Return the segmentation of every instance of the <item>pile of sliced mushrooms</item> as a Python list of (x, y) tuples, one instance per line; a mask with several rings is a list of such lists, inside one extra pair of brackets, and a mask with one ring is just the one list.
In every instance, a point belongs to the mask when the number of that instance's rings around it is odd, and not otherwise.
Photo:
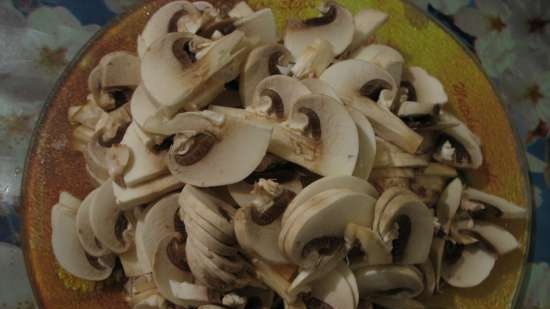
[(501, 219), (525, 218), (526, 210), (503, 199), (469, 187), (459, 174), (482, 166), (481, 140), (462, 122), (444, 109), (448, 99), (441, 81), (419, 67), (407, 66), (399, 50), (373, 42), (372, 35), (389, 18), (384, 12), (368, 9), (354, 15), (333, 1), (324, 4), (318, 17), (289, 22), (282, 38), (278, 36), (272, 9), (253, 10), (243, 1), (225, 12), (207, 2), (173, 1), (153, 14), (139, 37), (137, 55), (122, 50), (105, 55), (89, 76), (87, 104), (70, 108), (68, 116), (73, 128), (74, 147), (84, 155), (87, 171), (99, 186), (82, 201), (64, 191), (52, 211), (52, 246), (59, 265), (67, 272), (85, 280), (102, 281), (111, 276), (118, 258), (126, 277), (127, 302), (134, 309), (159, 308), (289, 308), (343, 309), (362, 308), (423, 308), (422, 302), (447, 286), (470, 288), (482, 283), (490, 274), (498, 258), (520, 247), (515, 237), (499, 225)]

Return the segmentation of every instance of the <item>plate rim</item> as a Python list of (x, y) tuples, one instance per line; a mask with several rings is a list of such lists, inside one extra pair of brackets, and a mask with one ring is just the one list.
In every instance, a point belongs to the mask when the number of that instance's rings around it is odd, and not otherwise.
[[(144, 6), (150, 4), (153, 0), (146, 0), (135, 5), (123, 13), (114, 16), (97, 31), (79, 50), (64, 69), (57, 79), (44, 102), (34, 126), (26, 153), (20, 189), (20, 202), (18, 211), (21, 217), (21, 249), (23, 253), (26, 272), (30, 283), (35, 302), (39, 308), (43, 308), (43, 300), (38, 292), (39, 288), (34, 275), (34, 269), (27, 253), (30, 252), (28, 230), (26, 226), (27, 209), (30, 205), (29, 196), (33, 194), (27, 190), (30, 182), (29, 167), (33, 159), (40, 140), (39, 137), (45, 122), (46, 115), (57, 95), (71, 73), (77, 66), (93, 45), (111, 29), (123, 20), (134, 14)], [(462, 49), (465, 54), (474, 62), (477, 68), (488, 82), (492, 91), (498, 100), (498, 104), (506, 114), (507, 124), (512, 131), (515, 144), (515, 150), (524, 184), (522, 190), (527, 201), (526, 206), (527, 210), (525, 244), (525, 253), (522, 259), (522, 265), (519, 276), (519, 282), (514, 290), (514, 295), (509, 308), (516, 308), (523, 300), (528, 285), (527, 278), (528, 262), (532, 252), (533, 232), (534, 226), (533, 222), (534, 210), (533, 187), (529, 173), (526, 152), (526, 148), (513, 124), (509, 107), (505, 104), (501, 94), (497, 90), (493, 81), (486, 72), (477, 56), (458, 36), (432, 15), (418, 7), (409, 0), (397, 0), (404, 4), (407, 8), (413, 10), (422, 15), (452, 38)], [(176, 0), (168, 0), (171, 2)]]

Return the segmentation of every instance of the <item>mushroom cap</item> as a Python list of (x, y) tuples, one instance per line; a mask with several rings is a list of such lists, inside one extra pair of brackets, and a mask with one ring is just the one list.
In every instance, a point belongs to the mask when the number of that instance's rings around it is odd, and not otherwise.
[(167, 111), (175, 111), (183, 106), (186, 102), (201, 86), (217, 73), (221, 71), (237, 58), (241, 59), (243, 50), (240, 46), (244, 37), (243, 32), (236, 31), (215, 42), (209, 49), (205, 56), (189, 64), (183, 64), (174, 53), (174, 45), (182, 40), (190, 40), (197, 37), (187, 33), (171, 33), (159, 39), (153, 43), (144, 55), (141, 64), (141, 74), (145, 90), (156, 104)]
[(395, 265), (386, 265), (384, 266), (369, 266), (359, 269), (354, 272), (356, 278), (360, 296), (363, 298), (370, 297), (384, 297), (396, 299), (411, 298), (418, 296), (424, 290), (422, 274), (415, 266)]
[(138, 53), (142, 59), (147, 50), (154, 42), (168, 34), (172, 30), (176, 30), (170, 28), (174, 18), (182, 12), (196, 14), (196, 8), (188, 1), (180, 1), (171, 2), (163, 6), (154, 13), (149, 20), (138, 39)]
[(366, 226), (371, 226), (373, 217), (375, 200), (371, 196), (346, 190), (336, 189), (332, 189), (316, 195), (303, 204), (303, 213), (293, 215), (294, 220), (290, 220), (284, 224), (289, 226), (287, 233), (281, 232), (279, 244), (283, 238), (283, 244), (282, 248), (289, 259), (294, 263), (298, 265), (304, 265), (308, 263), (308, 256), (304, 254), (304, 247), (314, 240), (320, 239), (324, 237), (341, 237), (343, 238), (347, 224), (351, 222)]
[[(283, 46), (279, 44), (264, 44), (253, 49), (249, 54), (240, 75), (239, 89), (242, 102), (244, 106), (248, 106), (252, 105), (256, 86), (263, 80), (269, 76), (281, 73), (277, 67), (277, 65), (287, 66), (291, 57), (290, 52)], [(283, 90), (286, 88), (282, 87), (279, 89)]]
[(391, 74), (397, 85), (400, 83), (405, 60), (399, 51), (389, 46), (380, 44), (371, 44), (358, 49), (350, 56), (354, 59), (358, 59), (378, 65)]
[[(402, 264), (419, 264), (425, 262), (429, 254), (434, 230), (432, 213), (422, 201), (411, 192), (410, 194), (401, 194), (393, 198), (384, 209), (379, 220), (378, 231), (383, 238), (395, 229), (395, 224), (399, 224), (398, 229), (404, 229), (407, 224), (403, 222), (401, 218), (408, 218), (409, 231), (408, 235), (404, 235), (405, 239), (401, 239), (401, 231), (399, 231), (399, 237), (395, 240), (400, 242), (400, 246), (405, 246), (397, 249), (395, 243), (392, 253), (394, 256), (394, 262)], [(402, 250), (401, 254), (396, 253), (396, 250)], [(404, 240), (405, 244), (401, 243)]]
[(107, 181), (98, 188), (93, 197), (90, 206), (90, 224), (95, 235), (101, 244), (113, 252), (121, 254), (129, 250), (133, 243), (134, 231), (132, 225), (129, 221), (127, 216), (123, 213), (122, 209), (118, 207), (113, 190), (113, 181)]
[(129, 210), (134, 208), (137, 206), (151, 202), (161, 197), (170, 192), (182, 187), (183, 183), (175, 177), (171, 175), (166, 175), (133, 187), (128, 187), (124, 188), (114, 182), (112, 184), (117, 207), (123, 210)]
[(445, 189), (442, 193), (436, 207), (436, 211), (437, 217), (445, 232), (449, 233), (450, 226), (453, 219), (460, 205), (462, 196), (463, 188), (462, 182), (459, 178), (455, 178)]
[(336, 269), (326, 275), (323, 279), (316, 282), (312, 287), (311, 296), (334, 308), (345, 309), (353, 309), (357, 308), (359, 298), (357, 284), (353, 275), (353, 274), (345, 264), (341, 262)]
[[(223, 125), (219, 139), (214, 143), (206, 154), (195, 163), (185, 166), (181, 165), (176, 161), (175, 154), (178, 145), (174, 144), (171, 148), (168, 154), (167, 165), (172, 174), (181, 181), (195, 186), (202, 187), (220, 186), (239, 182), (252, 173), (262, 160), (268, 148), (271, 139), (272, 129), (266, 126), (262, 125), (246, 120), (228, 116)], [(181, 119), (185, 119), (185, 113)], [(212, 126), (211, 130), (217, 129)], [(241, 150), (246, 148), (246, 152)], [(202, 146), (196, 146), (197, 149)], [(190, 130), (194, 130), (191, 126)], [(198, 130), (195, 132), (202, 132)]]
[(442, 278), (450, 285), (456, 287), (465, 288), (477, 286), (481, 283), (488, 277), (494, 266), (497, 257), (492, 253), (475, 245), (470, 245), (465, 247), (459, 259), (455, 263), (450, 264), (444, 260), (441, 271)]
[(372, 9), (366, 9), (360, 11), (355, 14), (354, 19), (355, 31), (352, 43), (350, 47), (351, 50), (355, 50), (361, 46), (367, 43), (369, 38), (374, 34), (376, 30), (380, 27), (386, 22), (388, 18), (388, 14), (384, 12)]
[(173, 264), (168, 253), (170, 243), (181, 236), (177, 233), (171, 233), (163, 237), (158, 244), (154, 257), (152, 271), (154, 281), (161, 295), (174, 304), (182, 306), (187, 306), (187, 303), (174, 295), (171, 286), (171, 282), (186, 282), (191, 283), (194, 281), (192, 273), (180, 269), (180, 268)]
[(69, 273), (83, 279), (93, 281), (100, 281), (105, 279), (110, 276), (115, 263), (115, 258), (111, 255), (95, 258), (87, 254), (81, 244), (77, 235), (76, 222), (77, 209), (71, 208), (61, 204), (57, 204), (52, 207), (51, 217), (52, 235), (51, 242), (54, 255), (60, 266)]
[(517, 249), (520, 245), (515, 236), (505, 229), (497, 225), (486, 222), (479, 221), (475, 221), (474, 226), (466, 229), (467, 234), (474, 238), (476, 238), (484, 244), (488, 249), (492, 250), (499, 255), (503, 255)]
[(360, 112), (353, 108), (347, 108), (358, 129), (359, 143), (359, 154), (353, 175), (363, 179), (368, 180), (373, 167), (377, 151), (377, 146), (375, 132), (369, 120)]
[(302, 208), (303, 204), (318, 194), (331, 189), (342, 189), (364, 194), (368, 195), (374, 198), (377, 198), (379, 194), (373, 186), (365, 180), (352, 176), (326, 176), (310, 184), (297, 194), (287, 208), (283, 215), (282, 219), (283, 225), (284, 225), (298, 208)]
[(285, 45), (297, 59), (305, 48), (312, 43), (315, 39), (320, 38), (331, 43), (334, 53), (337, 55), (343, 52), (351, 43), (353, 39), (355, 28), (352, 14), (347, 9), (332, 1), (326, 3), (326, 12), (322, 17), (314, 18), (305, 21), (297, 20), (290, 21), (287, 25), (284, 40)]
[(272, 224), (259, 226), (252, 218), (251, 211), (251, 207), (246, 207), (238, 210), (235, 216), (235, 234), (239, 245), (251, 255), (260, 257), (270, 263), (281, 264), (288, 263), (288, 261), (279, 248), (277, 243), (281, 228), (281, 220), (275, 220)]
[(463, 198), (464, 198), (483, 203), (487, 205), (492, 206), (498, 209), (501, 213), (500, 218), (507, 219), (511, 219), (524, 218), (527, 214), (527, 210), (511, 202), (499, 197), (478, 190), (473, 188), (466, 188), (463, 192)]
[(147, 259), (152, 263), (157, 246), (160, 242), (163, 239), (168, 235), (176, 232), (175, 221), (179, 207), (178, 200), (178, 194), (174, 193), (164, 197), (154, 204), (145, 216), (143, 224), (143, 232), (141, 235), (141, 239)]
[[(274, 139), (281, 139), (282, 143), (271, 143), (270, 148), (271, 152), (287, 160), (302, 166), (323, 176), (342, 175), (351, 175), (356, 165), (359, 149), (359, 142), (357, 128), (346, 108), (333, 98), (322, 95), (311, 94), (300, 97), (294, 104), (289, 118), (284, 125), (286, 130), (274, 130)], [(312, 136), (306, 136), (308, 127), (311, 132)]]
[[(77, 212), (76, 221), (77, 235), (83, 248), (86, 252), (88, 254), (95, 257), (99, 257), (107, 255), (111, 252), (102, 245), (96, 237), (91, 226), (90, 217), (90, 210), (94, 195), (97, 191), (97, 189), (88, 194), (82, 202), (79, 207)], [(60, 197), (60, 202), (62, 203)]]
[(346, 104), (355, 108), (362, 113), (369, 119), (377, 134), (384, 139), (397, 145), (410, 153), (416, 153), (422, 142), (422, 137), (411, 129), (399, 118), (387, 109), (386, 102), (392, 102), (397, 94), (397, 85), (391, 74), (375, 64), (356, 59), (352, 59), (339, 62), (333, 65), (323, 72), (320, 79), (325, 81), (331, 85), (338, 95)]
[(420, 103), (435, 104), (446, 104), (448, 100), (448, 97), (441, 82), (422, 68), (418, 67), (409, 67), (408, 70), (404, 70), (403, 75), (403, 80), (412, 84), (416, 94), (416, 101)]
[(236, 20), (234, 24), (236, 28), (244, 33), (247, 37), (259, 42), (261, 44), (270, 44), (278, 42), (276, 21), (272, 11), (270, 8), (264, 8), (249, 15)]
[(281, 120), (287, 119), (289, 116), (297, 100), (311, 93), (306, 86), (294, 78), (282, 75), (276, 75), (267, 77), (258, 83), (253, 93), (252, 102), (250, 109), (262, 115)]

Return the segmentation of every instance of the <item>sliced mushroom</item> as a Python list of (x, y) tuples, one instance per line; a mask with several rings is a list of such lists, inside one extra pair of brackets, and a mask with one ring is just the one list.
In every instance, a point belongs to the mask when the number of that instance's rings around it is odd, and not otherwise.
[(139, 212), (136, 211), (130, 219), (135, 226), (135, 234), (133, 246), (127, 251), (119, 256), (124, 272), (127, 277), (136, 277), (152, 273), (152, 264), (147, 255), (143, 240), (144, 232), (144, 219), (147, 213), (150, 211), (151, 207), (146, 207), (143, 211)]
[(139, 58), (127, 52), (117, 51), (106, 55), (101, 59), (97, 67), (89, 74), (88, 87), (93, 97), (93, 101), (105, 111), (111, 111), (129, 102), (134, 89), (140, 84), (140, 78), (139, 67), (140, 65)]
[(245, 2), (247, 1), (240, 1), (228, 12), (228, 16), (232, 18), (240, 18), (248, 16), (254, 13), (253, 9)]
[(129, 250), (133, 243), (135, 227), (129, 219), (128, 215), (123, 212), (118, 206), (116, 202), (113, 190), (113, 182), (107, 181), (99, 187), (92, 199), (90, 207), (90, 224), (96, 237), (103, 246), (115, 253), (121, 254)]
[(508, 219), (524, 218), (527, 214), (527, 210), (504, 199), (478, 190), (472, 188), (468, 188), (464, 190), (461, 208), (465, 208), (465, 201), (475, 202), (480, 208), (476, 209), (464, 209), (469, 211), (472, 218), (477, 219), (499, 218)]
[(181, 283), (185, 282), (190, 283), (194, 282), (193, 274), (188, 269), (189, 267), (186, 260), (185, 239), (182, 239), (180, 234), (176, 233), (171, 233), (162, 238), (158, 244), (153, 261), (153, 279), (161, 295), (168, 300), (176, 305), (185, 306), (191, 305), (185, 301), (177, 297), (172, 289), (173, 282)]
[(278, 42), (277, 29), (274, 15), (270, 8), (265, 8), (236, 20), (234, 24), (237, 29), (245, 34), (247, 38), (251, 39), (259, 44), (272, 44)]
[[(244, 181), (239, 183), (228, 186), (228, 189), (231, 196), (235, 201), (241, 208), (251, 206), (252, 202), (257, 198), (257, 194), (253, 193), (254, 184)], [(296, 178), (294, 178), (289, 181), (284, 182), (279, 184), (284, 188), (293, 192), (297, 194), (304, 188), (296, 173), (292, 171)], [(266, 173), (265, 178), (274, 180), (275, 181), (279, 181), (279, 179), (270, 177), (269, 173)], [(260, 179), (264, 178), (263, 175)]]
[(405, 264), (419, 264), (425, 262), (428, 257), (432, 241), (434, 228), (433, 221), (433, 216), (430, 210), (420, 200), (416, 195), (409, 191), (398, 194), (391, 199), (379, 215), (379, 219), (375, 222), (379, 222), (378, 231), (384, 241), (392, 244), (392, 254), (394, 263)]
[(408, 101), (404, 101), (399, 107), (397, 111), (397, 115), (411, 128), (416, 130), (420, 130), (424, 128), (431, 128), (435, 126), (438, 122), (439, 117), (441, 112), (441, 106), (432, 104), (424, 103), (420, 103)]
[(204, 286), (185, 281), (183, 282), (177, 282), (171, 281), (170, 284), (173, 295), (183, 303), (186, 303), (186, 306), (199, 306), (207, 304), (221, 304), (221, 294)]
[(341, 101), (340, 98), (330, 84), (329, 84), (323, 80), (316, 78), (307, 78), (300, 81), (314, 94), (320, 94), (328, 96), (333, 98), (338, 101)]
[(333, 52), (337, 55), (343, 52), (352, 42), (355, 30), (353, 17), (349, 11), (340, 5), (333, 1), (328, 1), (320, 10), (322, 14), (320, 17), (316, 17), (304, 20), (291, 20), (287, 25), (284, 39), (285, 45), (297, 59), (305, 48), (312, 43), (315, 39), (319, 38), (330, 42), (333, 48)]
[(144, 299), (136, 303), (132, 306), (132, 309), (161, 309), (166, 307), (166, 301), (161, 295), (157, 294), (153, 294), (151, 295), (150, 295)]
[[(252, 50), (248, 56), (240, 76), (239, 89), (242, 101), (244, 106), (249, 106), (253, 104), (254, 93), (257, 85), (268, 76), (282, 74), (278, 66), (287, 66), (291, 57), (289, 51), (283, 46), (279, 44), (264, 44), (266, 45), (261, 45)], [(273, 90), (277, 91), (278, 89), (285, 90), (284, 86)]]
[(436, 236), (433, 239), (431, 248), (430, 249), (429, 259), (432, 261), (434, 270), (435, 282), (435, 290), (437, 293), (440, 289), (441, 271), (443, 263), (443, 259), (445, 244), (446, 240), (440, 237)]
[(144, 89), (143, 85), (139, 85), (136, 89), (133, 94), (130, 105), (130, 107), (132, 118), (135, 124), (141, 129), (138, 135), (143, 144), (149, 149), (153, 149), (156, 144), (163, 140), (163, 136), (158, 136), (145, 131), (145, 126), (146, 122), (149, 118), (157, 116), (159, 113), (159, 109), (151, 100), (148, 96)]
[(410, 67), (403, 72), (403, 80), (405, 83), (404, 88), (407, 89), (409, 101), (428, 104), (444, 104), (448, 102), (448, 97), (441, 82), (430, 74), (425, 70), (419, 67)]
[[(96, 237), (91, 226), (90, 219), (90, 211), (91, 205), (94, 195), (98, 190), (93, 190), (95, 191), (90, 192), (87, 196), (79, 205), (76, 217), (76, 221), (77, 235), (83, 248), (88, 255), (95, 257), (101, 257), (107, 255), (111, 253), (107, 248), (102, 245)], [(61, 197), (60, 202), (61, 204)]]
[(314, 284), (310, 295), (305, 297), (304, 302), (307, 308), (324, 308), (353, 309), (357, 308), (359, 298), (357, 284), (353, 275), (349, 269), (345, 264), (341, 263), (337, 268), (328, 274), (321, 280)]
[(461, 122), (455, 117), (447, 113), (442, 113), (440, 117), (445, 121), (450, 121), (459, 123), (459, 125), (449, 128), (443, 129), (437, 144), (438, 146), (436, 152), (432, 157), (439, 162), (453, 166), (453, 167), (475, 169), (480, 167), (483, 162), (483, 156), (481, 150), (481, 146), (479, 138), (473, 133), (470, 130), (465, 124)]
[(376, 103), (392, 102), (397, 92), (397, 87), (393, 78), (390, 74), (377, 65), (360, 60), (353, 59), (351, 60), (345, 60), (331, 66), (321, 75), (321, 79), (329, 83), (334, 89), (345, 103), (363, 113), (371, 122), (377, 135), (411, 153), (415, 153), (422, 143), (422, 137), (408, 127), (395, 115), (390, 112), (387, 107), (383, 107)]
[(289, 118), (284, 124), (284, 130), (278, 130), (282, 127), (276, 126), (274, 132), (274, 140), (269, 147), (271, 152), (291, 162), (295, 163), (321, 175), (351, 175), (356, 165), (359, 149), (359, 144), (357, 128), (346, 108), (337, 101), (327, 96), (311, 94), (300, 97), (294, 104)]
[(350, 259), (352, 269), (356, 269), (371, 265), (378, 265), (391, 264), (393, 260), (391, 253), (391, 249), (384, 243), (377, 233), (367, 227), (358, 225), (354, 223), (349, 223), (346, 228), (345, 235), (345, 240), (349, 248), (353, 248), (357, 245), (360, 251), (360, 256), (354, 256), (348, 255), (348, 259)]
[[(403, 67), (405, 60), (399, 51), (389, 46), (380, 44), (370, 44), (355, 51), (351, 56), (353, 59), (357, 59), (369, 62), (378, 65), (391, 74), (396, 84), (400, 84), (403, 70)], [(371, 22), (373, 21), (384, 22), (387, 17), (386, 14), (378, 11), (370, 10), (363, 11), (365, 16), (370, 15), (376, 15), (371, 17), (385, 17), (384, 19), (374, 20), (365, 20), (365, 22)], [(355, 17), (357, 21), (359, 15)]]
[(374, 165), (376, 153), (377, 153), (377, 144), (374, 130), (371, 124), (363, 114), (353, 108), (349, 108), (348, 110), (358, 129), (359, 143), (359, 154), (353, 175), (363, 179), (369, 179), (370, 174)]
[(452, 167), (443, 164), (437, 163), (432, 163), (434, 162), (428, 164), (428, 166), (424, 168), (420, 171), (420, 175), (431, 176), (438, 176), (448, 178), (453, 178), (458, 176), (458, 173), (456, 169)]
[(82, 125), (90, 129), (95, 129), (96, 125), (100, 118), (104, 115), (105, 111), (96, 104), (91, 94), (87, 99), (87, 103), (84, 105), (73, 106), (69, 107), (68, 114), (68, 119), (72, 126)]
[(500, 255), (506, 254), (516, 249), (520, 246), (518, 241), (513, 234), (512, 234), (505, 229), (497, 225), (486, 222), (476, 221), (473, 226), (474, 227), (460, 230), (463, 233), (477, 239), (482, 242), (486, 249)]
[(462, 182), (459, 178), (455, 178), (445, 189), (442, 193), (437, 206), (436, 211), (437, 217), (444, 233), (449, 234), (450, 230), (451, 224), (456, 213), (459, 208), (462, 196), (463, 188)]
[(194, 238), (187, 238), (191, 243), (190, 245), (193, 250), (199, 250), (201, 255), (209, 259), (220, 269), (227, 272), (232, 273), (238, 273), (248, 271), (250, 265), (242, 258), (238, 255), (232, 256), (223, 256), (218, 254), (209, 248), (204, 244)]
[(431, 260), (429, 257), (427, 261), (417, 266), (422, 273), (423, 277), (424, 289), (422, 293), (419, 297), (424, 299), (428, 298), (435, 294), (436, 288), (436, 280), (434, 266)]
[(289, 116), (297, 100), (302, 97), (311, 93), (306, 86), (299, 81), (290, 77), (280, 75), (276, 75), (265, 78), (257, 85), (253, 93), (252, 104), (249, 109), (262, 116), (274, 119), (278, 121), (286, 120)]
[(381, 138), (376, 138), (376, 151), (375, 158), (373, 163), (375, 168), (398, 167), (421, 167), (429, 165), (429, 157), (425, 155), (415, 155), (408, 153), (395, 145)]
[(303, 189), (293, 200), (287, 208), (282, 218), (283, 225), (286, 225), (286, 223), (296, 210), (302, 207), (303, 204), (318, 194), (331, 189), (341, 189), (368, 195), (374, 198), (378, 198), (379, 194), (373, 186), (366, 181), (353, 176), (329, 176), (320, 179), (312, 183)]
[(76, 218), (78, 209), (60, 204), (56, 204), (52, 209), (51, 217), (52, 235), (52, 247), (55, 258), (61, 267), (68, 272), (73, 275), (86, 280), (97, 281), (103, 280), (110, 276), (115, 263), (115, 258), (112, 254), (100, 257), (93, 257), (86, 253), (80, 242), (77, 232), (76, 225)]
[(137, 206), (151, 202), (161, 197), (170, 192), (182, 187), (183, 183), (175, 177), (171, 175), (166, 175), (133, 187), (126, 187), (124, 188), (113, 182), (113, 190), (116, 200), (116, 204), (118, 208), (125, 210), (133, 209)]
[(355, 31), (352, 43), (349, 49), (353, 51), (362, 46), (368, 43), (369, 38), (373, 35), (375, 31), (379, 28), (386, 22), (388, 18), (388, 14), (384, 12), (372, 9), (365, 9), (355, 14), (354, 19)]
[(302, 51), (296, 61), (295, 65), (292, 67), (291, 71), (294, 77), (299, 79), (310, 78), (318, 78), (323, 72), (333, 61), (335, 56), (332, 45), (328, 41), (321, 39), (316, 39)]
[(260, 259), (252, 258), (252, 263), (258, 279), (271, 289), (284, 300), (285, 304), (292, 304), (296, 302), (296, 295), (289, 295), (287, 291), (290, 284), (288, 276), (286, 276), (284, 272), (279, 269)]
[(339, 189), (333, 189), (316, 195), (302, 205), (303, 211), (296, 211), (284, 225), (290, 226), (285, 230), (284, 226), (279, 239), (280, 247), (289, 259), (294, 263), (305, 269), (318, 268), (342, 251), (346, 251), (344, 239), (345, 228), (350, 221), (365, 226), (371, 226), (373, 217), (375, 200), (368, 195)]
[(171, 33), (154, 42), (144, 55), (141, 65), (141, 72), (144, 88), (159, 108), (160, 112), (167, 116), (172, 116), (187, 105), (194, 95), (205, 96), (215, 98), (219, 93), (213, 95), (210, 89), (208, 93), (200, 92), (201, 88), (215, 76), (223, 82), (228, 82), (236, 77), (230, 75), (227, 80), (223, 80), (223, 70), (230, 65), (238, 66), (244, 59), (246, 47), (242, 45), (244, 34), (238, 30), (217, 41), (211, 46), (203, 57), (199, 59), (189, 50), (189, 43), (197, 37), (186, 33)]
[(228, 256), (228, 257), (236, 255), (238, 251), (238, 248), (225, 244), (214, 237), (204, 228), (193, 220), (188, 216), (184, 217), (184, 221), (189, 238), (192, 238), (199, 242), (203, 244), (210, 249), (215, 253), (221, 256)]
[(143, 226), (143, 231), (141, 239), (145, 253), (152, 266), (152, 264), (156, 248), (159, 242), (169, 234), (173, 234), (175, 232), (185, 233), (185, 228), (179, 217), (177, 212), (179, 208), (178, 199), (178, 194), (173, 193), (163, 198), (154, 204), (149, 212), (145, 216)]
[(452, 246), (446, 246), (451, 242), (446, 242), (445, 251), (441, 273), (442, 278), (451, 286), (464, 288), (477, 286), (481, 283), (488, 277), (494, 266), (496, 259), (496, 255), (476, 245), (460, 246), (457, 248)]
[(412, 298), (418, 296), (424, 290), (422, 274), (415, 266), (395, 265), (388, 265), (386, 266), (369, 266), (359, 269), (354, 272), (356, 278), (360, 296), (363, 298), (374, 297), (382, 297), (394, 299), (399, 299)]

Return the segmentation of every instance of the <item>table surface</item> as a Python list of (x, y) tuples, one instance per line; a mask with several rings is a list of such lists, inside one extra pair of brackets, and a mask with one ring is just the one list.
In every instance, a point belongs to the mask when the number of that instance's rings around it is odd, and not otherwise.
[[(85, 42), (111, 18), (136, 4), (141, 0), (0, 0), (0, 265), (0, 309), (19, 309), (35, 307), (20, 248), (20, 221), (18, 210), (22, 171), (33, 127), (48, 94), (59, 75)], [(523, 308), (550, 308), (550, 244), (550, 224), (546, 223), (550, 216), (550, 189), (550, 168), (547, 163), (550, 150), (547, 125), (550, 120), (550, 0), (413, 0), (417, 5), (440, 21), (475, 52), (504, 99), (517, 132), (525, 147), (536, 205), (533, 228), (533, 241), (521, 304)]]

